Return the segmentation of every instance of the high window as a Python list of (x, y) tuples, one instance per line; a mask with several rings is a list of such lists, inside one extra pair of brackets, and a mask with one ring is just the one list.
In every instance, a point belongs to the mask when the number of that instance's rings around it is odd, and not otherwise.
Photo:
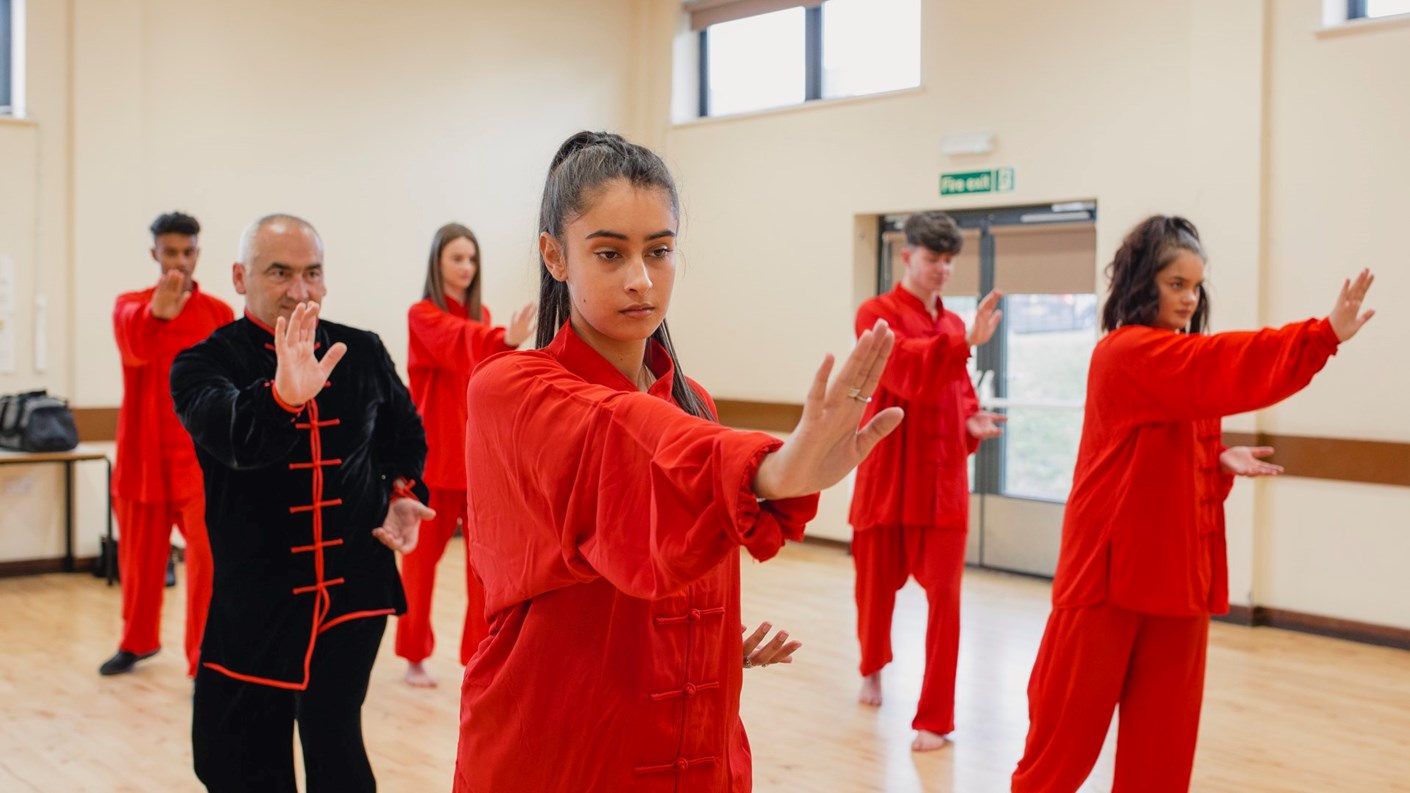
[(719, 116), (801, 104), (809, 101), (874, 94), (918, 86), (920, 81), (920, 0), (695, 0), (685, 5), (699, 38), (699, 117)]

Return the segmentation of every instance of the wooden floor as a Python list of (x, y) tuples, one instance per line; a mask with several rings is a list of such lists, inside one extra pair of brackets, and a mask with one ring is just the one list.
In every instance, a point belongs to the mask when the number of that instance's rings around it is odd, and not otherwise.
[[(844, 553), (830, 546), (792, 546), (767, 566), (745, 561), (745, 619), (783, 625), (806, 644), (792, 666), (747, 671), (743, 715), (754, 747), (756, 791), (1002, 792), (1021, 750), (1026, 727), (1025, 683), (1047, 613), (1047, 583), (975, 570), (967, 573), (955, 745), (940, 752), (915, 757), (909, 750), (909, 725), (919, 686), (924, 599), (913, 584), (901, 593), (896, 626), (898, 660), (884, 675), (886, 702), (878, 711), (858, 706), (851, 565)], [(119, 591), (90, 576), (57, 574), (0, 581), (0, 791), (199, 791), (190, 767), (189, 720), (191, 689), (180, 656), (181, 599), (170, 589), (163, 635), (170, 648), (126, 677), (101, 678), (95, 668), (114, 650), (119, 628)], [(1226, 792), (1410, 791), (1410, 653), (1292, 633), (1217, 624), (1212, 627), (1207, 691), (1193, 790)], [(448, 791), (456, 743), (459, 668), (453, 658), (462, 606), (463, 554), (457, 539), (442, 564), (435, 618), (443, 648), (429, 665), (443, 683), (438, 690), (412, 690), (399, 682), (403, 663), (392, 654), (390, 631), (374, 674), (364, 723), (381, 791)], [(1111, 741), (1084, 791), (1110, 789)]]

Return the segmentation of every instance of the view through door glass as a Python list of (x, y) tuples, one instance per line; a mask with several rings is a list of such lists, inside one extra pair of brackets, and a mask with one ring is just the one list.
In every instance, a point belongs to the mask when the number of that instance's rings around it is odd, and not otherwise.
[(995, 229), (995, 284), (1006, 293), (1001, 331), (1006, 349), (1002, 388), (1009, 418), (1005, 432), (1002, 495), (1060, 501), (1067, 499), (1080, 438), (1088, 363), (1097, 337), (1095, 281), (1095, 232), (1091, 224)]

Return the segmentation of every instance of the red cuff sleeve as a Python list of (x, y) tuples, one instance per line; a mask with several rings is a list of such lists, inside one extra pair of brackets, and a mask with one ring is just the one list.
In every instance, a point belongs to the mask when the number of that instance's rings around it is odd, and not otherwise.
[(273, 381), (268, 381), (266, 385), (270, 389), (271, 395), (275, 402), (284, 410), (292, 414), (298, 414), (302, 412), (304, 408), (303, 404), (295, 406), (288, 403), (280, 397), (274, 385)]
[(764, 457), (781, 446), (782, 442), (772, 438), (772, 443), (759, 446), (743, 468), (743, 476), (738, 489), (735, 524), (740, 529), (740, 542), (754, 558), (764, 562), (776, 555), (786, 540), (799, 541), (803, 538), (806, 524), (816, 516), (820, 495), (816, 493), (798, 497), (773, 501), (761, 501), (753, 491), (753, 480)]
[(408, 498), (420, 502), (420, 499), (413, 490), (416, 484), (415, 480), (399, 480), (393, 483), (391, 501), (395, 501), (399, 499)]

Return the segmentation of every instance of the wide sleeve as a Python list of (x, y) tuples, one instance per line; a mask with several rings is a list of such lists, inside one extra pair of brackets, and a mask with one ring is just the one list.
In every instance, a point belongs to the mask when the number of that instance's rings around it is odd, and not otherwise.
[(497, 353), (514, 349), (505, 342), (505, 329), (491, 325), (488, 310), (484, 311), (485, 322), (455, 316), (438, 308), (426, 300), (412, 306), (408, 315), (409, 332), (414, 341), (421, 364), (427, 367), (468, 371), (477, 363)]
[(398, 375), (389, 353), (378, 337), (371, 335), (377, 351), (377, 373), (385, 397), (378, 411), (374, 433), (378, 461), (381, 468), (380, 473), (390, 487), (399, 478), (411, 483), (411, 494), (424, 504), (429, 501), (429, 494), (422, 478), (428, 448), (423, 424), (409, 393)]
[(115, 305), (113, 317), (114, 333), (123, 364), (127, 366), (142, 366), (156, 357), (160, 336), (160, 330), (165, 321), (155, 317), (151, 312), (149, 300), (140, 293), (131, 293), (120, 296)]
[(1216, 418), (1271, 406), (1304, 388), (1337, 350), (1338, 342), (1328, 320), (1311, 319), (1274, 329), (1206, 335), (1174, 333), (1140, 326), (1124, 327), (1103, 340), (1093, 358), (1092, 387), (1100, 391), (1103, 404), (1120, 406), (1135, 424)]
[(978, 413), (981, 407), (971, 380), (967, 376), (962, 384), (961, 407), (961, 419), (965, 424), (964, 432), (968, 453), (972, 454), (976, 452), (981, 444), (981, 439), (976, 437), (968, 431), (967, 420)]
[(303, 409), (284, 404), (275, 394), (272, 380), (262, 379), (236, 383), (221, 358), (235, 356), (234, 351), (220, 350), (210, 340), (178, 354), (172, 366), (170, 379), (175, 412), (197, 446), (228, 468), (241, 470), (261, 468), (284, 460), (300, 438), (295, 423)]
[(971, 352), (964, 333), (945, 333), (929, 337), (907, 337), (901, 327), (901, 323), (881, 312), (869, 301), (858, 310), (855, 325), (856, 336), (860, 338), (863, 332), (872, 328), (878, 319), (886, 319), (895, 337), (895, 343), (882, 375), (880, 386), (904, 399), (916, 399), (959, 377), (967, 377), (966, 365)]
[(782, 443), (763, 433), (736, 431), (683, 413), (670, 402), (637, 392), (621, 392), (583, 382), (546, 358), (527, 353), (499, 358), (478, 370), (470, 384), (467, 403), (475, 430), (467, 435), (467, 473), (472, 525), (472, 558), (487, 587), (487, 608), (492, 611), (547, 591), (604, 577), (628, 596), (656, 598), (675, 593), (712, 570), (741, 545), (759, 560), (772, 557), (787, 539), (797, 539), (816, 511), (817, 495), (762, 504), (752, 491), (752, 480), (762, 459)]

